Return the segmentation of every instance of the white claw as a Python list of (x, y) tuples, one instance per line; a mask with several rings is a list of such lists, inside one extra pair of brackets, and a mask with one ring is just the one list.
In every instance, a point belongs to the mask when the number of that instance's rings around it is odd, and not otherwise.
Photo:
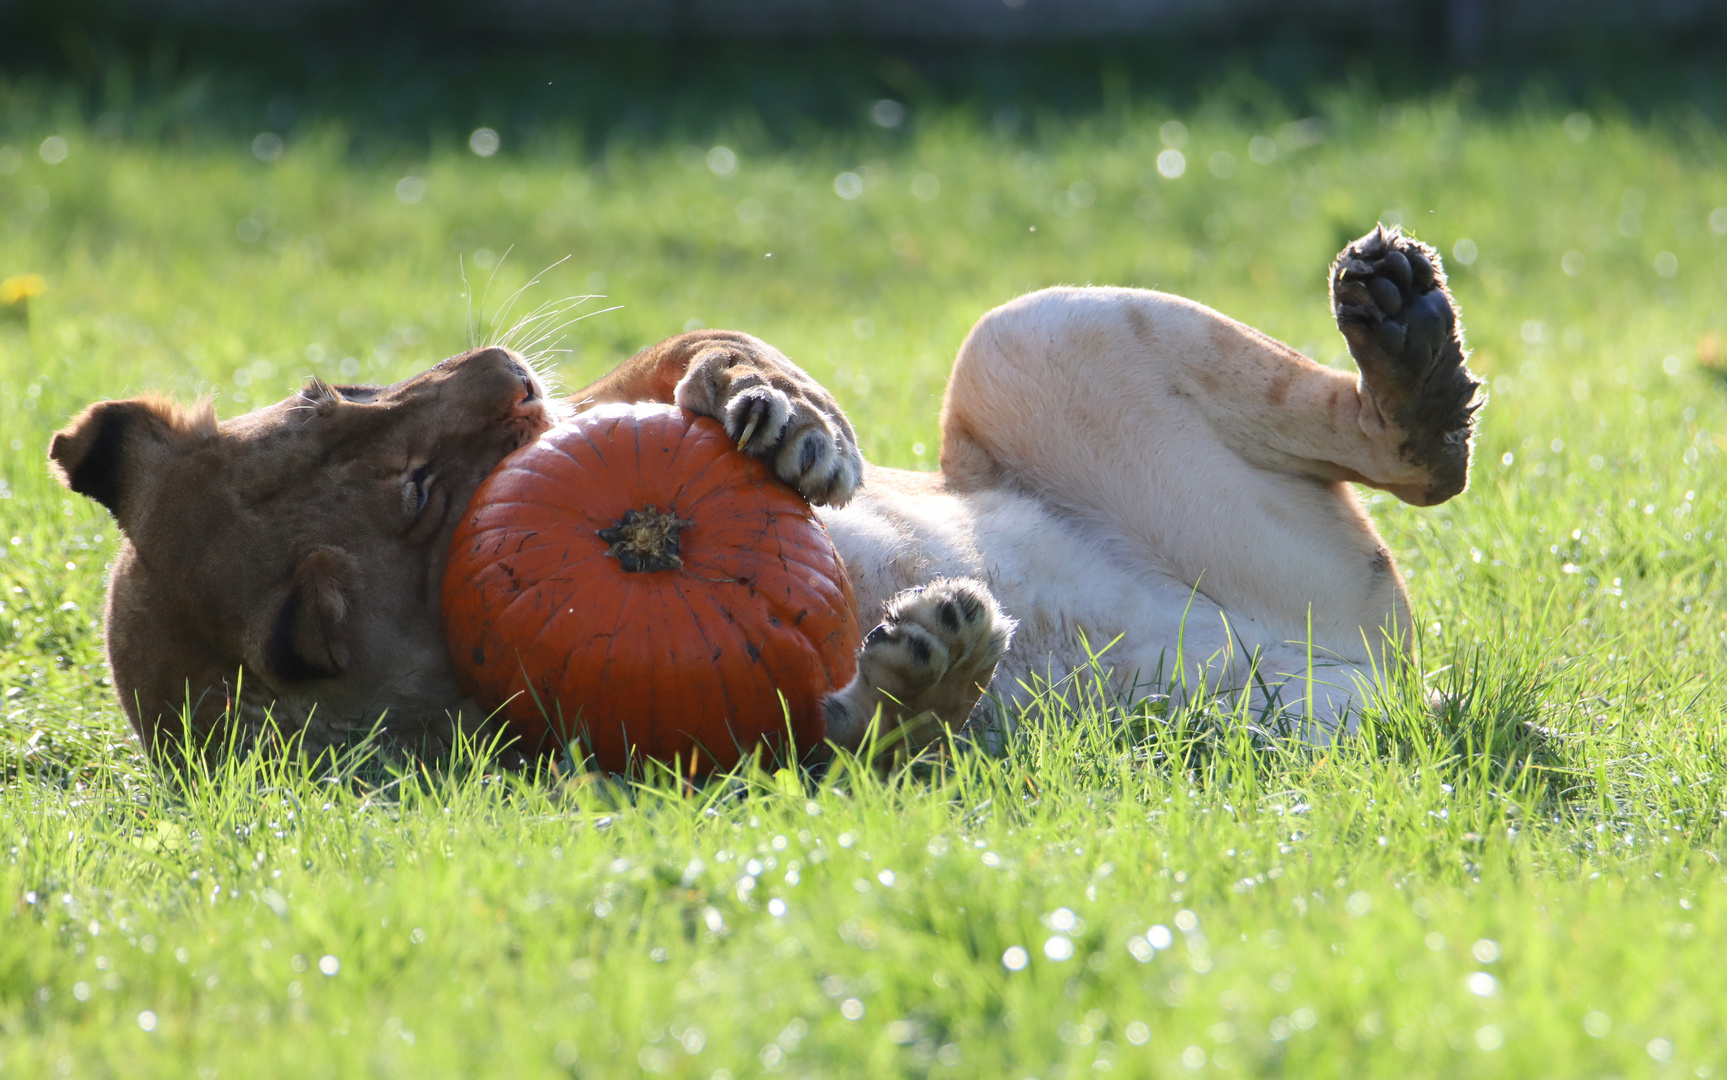
[(737, 443), (737, 448), (740, 452), (744, 450), (758, 424), (759, 419), (758, 415), (752, 414), (744, 430)]

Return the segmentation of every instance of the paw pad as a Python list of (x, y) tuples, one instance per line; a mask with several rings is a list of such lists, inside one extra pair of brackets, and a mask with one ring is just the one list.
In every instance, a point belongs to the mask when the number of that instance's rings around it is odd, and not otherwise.
[(1395, 229), (1380, 226), (1345, 248), (1332, 267), (1332, 300), (1336, 319), (1377, 405), (1404, 433), (1403, 456), (1430, 469), (1427, 501), (1441, 501), (1462, 488), (1467, 475), (1468, 437), (1476, 408), (1475, 393), (1480, 384), (1468, 370), (1455, 310), (1436, 251)]

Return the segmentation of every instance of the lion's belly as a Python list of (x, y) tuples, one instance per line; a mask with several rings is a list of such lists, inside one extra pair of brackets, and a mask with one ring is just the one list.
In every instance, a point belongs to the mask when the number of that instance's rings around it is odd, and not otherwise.
[(1197, 663), (1220, 671), (1236, 667), (1228, 654), (1276, 645), (1251, 616), (1233, 612), (1226, 628), (1219, 607), (1163, 568), (1123, 556), (1105, 529), (1057, 511), (1033, 497), (997, 491), (960, 494), (866, 492), (844, 509), (820, 511), (852, 577), (865, 627), (879, 619), (886, 601), (902, 590), (940, 576), (966, 576), (986, 581), (1004, 609), (1019, 625), (990, 691), (1001, 699), (1022, 704), (1035, 686), (1059, 680), (1089, 665), (1094, 655), (1118, 692), (1130, 699), (1162, 691), (1179, 664), (1191, 670)]

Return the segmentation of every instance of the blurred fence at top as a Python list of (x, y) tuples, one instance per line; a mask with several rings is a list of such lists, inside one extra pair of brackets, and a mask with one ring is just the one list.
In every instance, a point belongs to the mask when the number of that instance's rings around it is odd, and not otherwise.
[(1120, 38), (1263, 36), (1268, 27), (1286, 26), (1324, 37), (1404, 43), (1413, 50), (1431, 53), (1436, 45), (1461, 58), (1584, 36), (1629, 41), (1719, 34), (1727, 22), (1727, 0), (486, 0), (485, 4), (466, 0), (0, 0), (0, 24), (105, 22), (199, 30), (296, 31), (346, 25), (382, 30), (412, 26), (441, 32), (564, 37), (730, 38), (750, 40), (847, 38), (880, 40), (1023, 41), (1103, 41)]

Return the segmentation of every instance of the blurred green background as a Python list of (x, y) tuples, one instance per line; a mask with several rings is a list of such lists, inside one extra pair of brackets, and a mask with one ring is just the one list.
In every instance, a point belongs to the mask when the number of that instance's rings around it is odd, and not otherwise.
[[(376, 24), (276, 36), (84, 21), (32, 9), (0, 48), (0, 823), (0, 1075), (744, 1075), (784, 1068), (830, 1075), (1532, 1075), (1709, 1075), (1723, 1066), (1723, 664), (1720, 455), (1727, 449), (1727, 68), (1710, 33), (1494, 40), (1470, 63), (1429, 38), (1269, 20), (1227, 37), (1055, 44), (546, 40), (385, 32)], [(837, 393), (874, 461), (933, 468), (936, 408), (953, 350), (979, 314), (1025, 290), (1058, 283), (1138, 284), (1199, 298), (1335, 366), (1350, 363), (1324, 303), (1327, 261), (1377, 220), (1398, 224), (1442, 250), (1487, 393), (1471, 490), (1431, 511), (1366, 496), (1411, 586), (1423, 651), (1372, 736), (1322, 753), (1063, 708), (996, 758), (883, 787), (866, 778), (749, 777), (696, 798), (652, 784), (614, 802), (457, 771), (380, 794), (251, 762), (191, 795), (145, 770), (104, 679), (99, 619), (112, 520), (53, 484), (43, 456), (49, 435), (89, 401), (146, 391), (213, 396), (225, 417), (289, 393), (306, 377), (391, 381), (514, 326), (524, 311), (592, 294), (542, 359), (572, 389), (653, 341), (699, 324), (747, 329), (778, 345)]]

